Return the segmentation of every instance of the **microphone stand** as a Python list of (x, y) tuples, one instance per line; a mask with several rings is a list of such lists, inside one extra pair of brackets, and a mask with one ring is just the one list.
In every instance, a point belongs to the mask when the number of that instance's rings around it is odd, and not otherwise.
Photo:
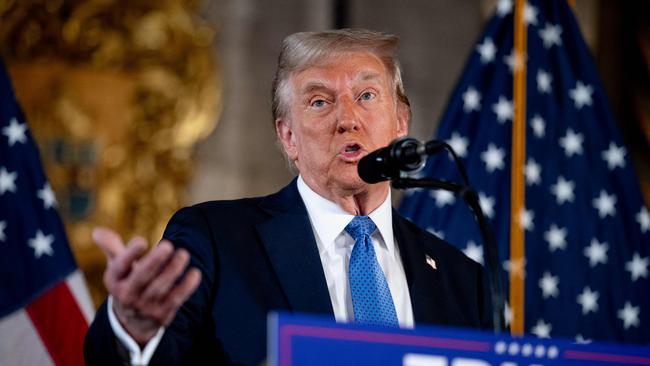
[[(395, 189), (418, 188), (441, 189), (449, 191), (461, 196), (471, 209), (476, 217), (484, 244), (488, 278), (491, 292), (493, 329), (496, 334), (502, 333), (505, 329), (504, 312), (504, 297), (501, 280), (499, 273), (498, 254), (497, 246), (485, 216), (480, 206), (479, 196), (476, 192), (469, 184), (465, 170), (462, 164), (451, 147), (445, 143), (435, 142), (444, 145), (444, 148), (450, 152), (457, 166), (464, 181), (464, 185), (446, 181), (427, 178), (393, 178), (391, 184)], [(431, 142), (426, 144), (431, 147)]]

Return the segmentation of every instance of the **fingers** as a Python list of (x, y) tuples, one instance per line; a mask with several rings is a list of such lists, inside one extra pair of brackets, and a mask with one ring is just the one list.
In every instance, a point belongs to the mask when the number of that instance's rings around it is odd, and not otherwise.
[(110, 229), (103, 227), (95, 227), (92, 232), (92, 238), (104, 253), (109, 260), (114, 258), (120, 254), (124, 251), (124, 245), (122, 240), (118, 234), (114, 231)]
[(190, 256), (185, 249), (178, 249), (174, 254), (166, 265), (162, 270), (145, 289), (141, 298), (145, 302), (153, 302), (158, 301), (166, 296), (169, 291), (176, 282), (188, 265)]
[(167, 311), (163, 315), (163, 325), (167, 325), (171, 323), (177, 311), (184, 302), (194, 293), (201, 281), (201, 272), (195, 268), (191, 268), (180, 283), (173, 288), (173, 289), (165, 299), (163, 308)]
[(138, 261), (131, 266), (131, 270), (124, 282), (121, 296), (123, 301), (129, 304), (138, 301), (146, 287), (158, 276), (161, 270), (165, 268), (167, 264), (174, 252), (174, 248), (169, 241), (164, 240)]

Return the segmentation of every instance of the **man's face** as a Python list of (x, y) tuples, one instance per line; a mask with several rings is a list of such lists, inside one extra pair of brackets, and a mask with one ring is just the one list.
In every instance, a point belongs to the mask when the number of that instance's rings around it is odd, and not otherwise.
[(295, 74), (290, 79), (292, 90), (288, 117), (276, 120), (277, 132), (288, 156), (295, 164), (306, 182), (320, 192), (356, 192), (368, 186), (359, 177), (357, 171), (358, 161), (370, 152), (387, 145), (396, 138), (406, 135), (408, 123), (408, 109), (396, 101), (395, 91), (386, 68), (379, 58), (371, 53), (341, 53), (324, 63)]

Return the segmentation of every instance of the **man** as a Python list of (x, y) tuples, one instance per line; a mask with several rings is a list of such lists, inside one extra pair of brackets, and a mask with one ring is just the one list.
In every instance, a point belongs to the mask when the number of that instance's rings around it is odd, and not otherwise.
[(86, 339), (85, 351), (87, 364), (114, 364), (126, 359), (135, 364), (195, 364), (202, 360), (218, 363), (260, 364), (265, 358), (266, 317), (269, 311), (280, 310), (330, 315), (338, 321), (353, 321), (409, 327), (424, 323), (489, 328), (490, 310), (481, 267), (444, 242), (403, 219), (390, 207), (390, 191), (388, 182), (370, 185), (358, 178), (357, 163), (363, 156), (407, 134), (410, 110), (395, 57), (396, 37), (363, 30), (341, 30), (315, 33), (297, 33), (285, 38), (273, 87), (273, 112), (277, 136), (290, 163), (300, 175), (279, 193), (259, 198), (209, 202), (180, 210), (169, 223), (162, 242), (146, 255), (144, 239), (134, 238), (125, 248), (118, 235), (107, 229), (97, 229), (92, 236), (109, 258), (104, 280), (111, 295), (99, 311)]

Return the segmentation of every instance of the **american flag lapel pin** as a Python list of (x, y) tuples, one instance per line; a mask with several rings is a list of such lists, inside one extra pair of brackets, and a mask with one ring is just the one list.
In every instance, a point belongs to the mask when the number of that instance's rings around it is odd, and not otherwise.
[(433, 270), (437, 270), (437, 266), (436, 261), (429, 256), (430, 255), (426, 255), (426, 262)]

